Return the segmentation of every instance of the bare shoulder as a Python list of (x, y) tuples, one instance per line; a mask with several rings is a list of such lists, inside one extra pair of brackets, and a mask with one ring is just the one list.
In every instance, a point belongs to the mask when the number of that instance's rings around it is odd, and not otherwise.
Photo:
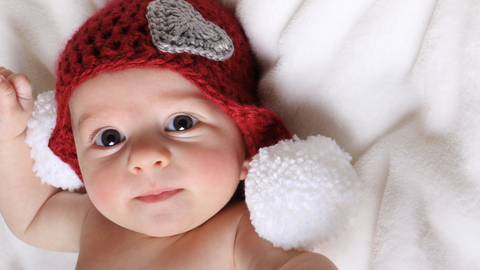
[(292, 250), (286, 251), (280, 248), (275, 248), (272, 243), (259, 237), (251, 223), (249, 212), (245, 205), (245, 211), (239, 221), (236, 235), (234, 253), (235, 264), (238, 269), (312, 269), (333, 270), (338, 269), (328, 258), (320, 254), (311, 252)]

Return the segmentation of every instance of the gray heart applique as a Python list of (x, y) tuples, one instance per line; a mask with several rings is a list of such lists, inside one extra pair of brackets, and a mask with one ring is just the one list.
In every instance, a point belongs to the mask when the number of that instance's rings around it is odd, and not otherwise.
[(155, 0), (149, 4), (146, 17), (148, 21), (153, 42), (158, 49), (164, 52), (173, 53), (186, 53), (200, 55), (216, 61), (223, 61), (229, 59), (233, 53), (234, 49), (232, 41), (228, 36), (225, 31), (210, 21), (206, 21), (200, 13), (194, 9), (192, 5), (183, 0)]

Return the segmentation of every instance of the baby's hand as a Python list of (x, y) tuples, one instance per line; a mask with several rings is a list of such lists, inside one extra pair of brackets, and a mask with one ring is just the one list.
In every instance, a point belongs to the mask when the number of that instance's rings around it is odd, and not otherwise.
[(23, 74), (19, 73), (15, 73), (10, 70), (0, 66), (0, 141), (5, 141), (16, 138), (26, 130), (27, 123), (32, 113), (34, 101), (33, 100), (31, 84), (28, 78)]

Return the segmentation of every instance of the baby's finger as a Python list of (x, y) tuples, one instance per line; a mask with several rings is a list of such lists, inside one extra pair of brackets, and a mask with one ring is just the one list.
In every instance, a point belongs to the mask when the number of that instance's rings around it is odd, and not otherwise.
[(7, 69), (5, 67), (1, 66), (0, 67), (0, 72), (5, 69)]
[(3, 77), (8, 79), (8, 77), (14, 74), (14, 72), (10, 70), (3, 67), (0, 67), (0, 75), (3, 76)]
[(18, 101), (24, 110), (29, 111), (33, 110), (33, 99), (31, 83), (27, 76), (21, 73), (17, 73), (8, 77), (8, 80), (10, 83), (14, 88), (16, 92), (17, 98)]
[(0, 75), (0, 110), (3, 112), (7, 112), (18, 108), (18, 103), (16, 94), (15, 90), (8, 80), (2, 75)]

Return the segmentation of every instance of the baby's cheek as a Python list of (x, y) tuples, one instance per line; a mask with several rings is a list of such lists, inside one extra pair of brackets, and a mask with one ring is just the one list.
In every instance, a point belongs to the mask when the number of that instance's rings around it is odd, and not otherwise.
[(115, 179), (114, 176), (109, 174), (107, 170), (98, 170), (89, 175), (84, 179), (87, 192), (93, 204), (100, 210), (105, 207), (109, 207), (109, 205), (114, 204), (116, 199), (118, 199), (118, 188), (115, 184), (115, 181), (108, 181), (111, 179)]
[(238, 161), (235, 155), (227, 151), (219, 150), (215, 151), (209, 150), (211, 151), (204, 151), (198, 154), (192, 162), (198, 180), (197, 184), (201, 185), (208, 189), (213, 193), (220, 191), (230, 192), (232, 189), (235, 190), (238, 183), (240, 170)]

